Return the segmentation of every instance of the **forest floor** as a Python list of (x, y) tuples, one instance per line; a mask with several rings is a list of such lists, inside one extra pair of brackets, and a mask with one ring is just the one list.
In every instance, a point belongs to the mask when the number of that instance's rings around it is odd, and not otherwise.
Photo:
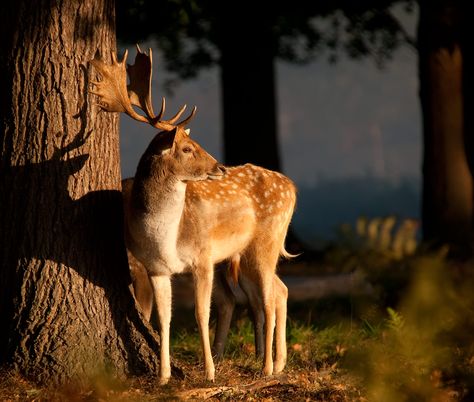
[[(281, 266), (280, 274), (289, 287), (287, 338), (288, 362), (283, 374), (265, 378), (260, 375), (261, 363), (254, 355), (253, 330), (246, 305), (242, 302), (237, 306), (224, 357), (216, 366), (216, 380), (213, 384), (204, 380), (200, 344), (192, 308), (187, 298), (176, 297), (172, 326), (172, 360), (174, 367), (171, 381), (165, 386), (159, 386), (155, 378), (134, 378), (121, 382), (105, 376), (98, 378), (86, 389), (40, 387), (12, 373), (0, 371), (0, 401), (160, 401), (164, 400), (257, 401), (423, 401), (443, 402), (473, 400), (474, 380), (474, 301), (472, 264), (447, 263), (443, 257), (423, 255), (399, 261), (378, 253), (339, 249), (326, 252), (325, 257)], [(189, 284), (184, 277), (177, 287), (188, 296)]]
[[(0, 372), (0, 401), (165, 401), (169, 400), (254, 401), (362, 401), (361, 385), (349, 371), (339, 367), (339, 360), (347, 350), (341, 337), (350, 336), (340, 327), (323, 330), (317, 346), (315, 342), (319, 332), (310, 326), (292, 324), (290, 330), (288, 365), (282, 374), (264, 378), (260, 375), (261, 361), (255, 358), (254, 353), (252, 324), (245, 316), (246, 312), (244, 308), (239, 313), (243, 316), (238, 319), (229, 338), (225, 358), (216, 364), (216, 381), (212, 383), (205, 380), (198, 335), (195, 329), (183, 329), (178, 331), (173, 338), (172, 346), (173, 364), (172, 377), (168, 385), (159, 386), (156, 378), (144, 377), (118, 381), (105, 376), (96, 378), (90, 386), (80, 389), (69, 386), (60, 388), (40, 387), (12, 373)], [(320, 355), (317, 359), (315, 353)]]
[(202, 381), (202, 370), (189, 363), (181, 367), (187, 372), (185, 378), (177, 380), (173, 378), (167, 386), (158, 386), (154, 379), (146, 378), (133, 379), (126, 382), (118, 382), (109, 380), (99, 381), (91, 388), (79, 390), (71, 387), (59, 388), (42, 388), (14, 376), (2, 379), (0, 390), (0, 401), (7, 401), (168, 401), (172, 400), (247, 401), (360, 401), (367, 400), (360, 396), (360, 392), (353, 383), (352, 378), (342, 376), (335, 370), (321, 371), (299, 370), (293, 369), (284, 374), (267, 379), (261, 379), (252, 372), (232, 362), (226, 360), (219, 364), (217, 372), (218, 378), (215, 383), (210, 384)]

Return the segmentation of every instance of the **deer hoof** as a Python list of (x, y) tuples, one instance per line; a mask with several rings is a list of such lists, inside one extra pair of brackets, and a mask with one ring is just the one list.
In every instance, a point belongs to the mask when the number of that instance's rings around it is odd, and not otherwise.
[(276, 360), (275, 363), (274, 367), (273, 374), (278, 374), (282, 372), (286, 364), (286, 359), (282, 359), (280, 360)]
[(263, 372), (262, 371), (263, 376), (271, 376), (273, 373), (273, 367), (271, 366), (267, 367), (264, 367)]
[(159, 384), (162, 385), (166, 385), (169, 381), (171, 376), (170, 374), (166, 374), (164, 375), (160, 375)]
[(209, 370), (211, 371), (206, 371), (206, 380), (212, 382), (216, 381), (215, 380), (215, 370)]

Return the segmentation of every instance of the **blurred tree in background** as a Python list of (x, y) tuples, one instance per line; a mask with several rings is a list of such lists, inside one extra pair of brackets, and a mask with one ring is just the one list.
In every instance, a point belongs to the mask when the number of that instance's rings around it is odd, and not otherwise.
[(466, 5), (460, 0), (443, 0), (429, 1), (419, 0), (420, 11), (418, 35), (419, 72), (424, 144), (423, 175), (423, 202), (422, 211), (424, 239), (437, 245), (447, 243), (452, 245), (454, 253), (459, 255), (472, 255), (474, 204), (472, 158), (473, 154), (472, 125), (472, 85), (468, 67), (472, 64), (472, 48), (470, 39)]

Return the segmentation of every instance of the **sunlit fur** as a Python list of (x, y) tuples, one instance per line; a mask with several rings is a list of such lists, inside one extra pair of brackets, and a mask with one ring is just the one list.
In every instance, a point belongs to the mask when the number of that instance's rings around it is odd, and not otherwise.
[[(285, 250), (284, 242), (296, 201), (295, 185), (283, 175), (249, 164), (227, 169), (224, 176), (222, 167), (181, 129), (177, 128), (174, 132), (161, 133), (154, 139), (141, 159), (133, 184), (128, 192), (124, 191), (127, 246), (134, 256), (145, 266), (152, 284), (160, 323), (161, 349), (161, 380), (164, 384), (170, 378), (169, 343), (169, 325), (171, 317), (171, 288), (170, 279), (173, 274), (187, 271), (192, 272), (195, 285), (196, 317), (202, 341), (206, 376), (207, 380), (214, 380), (215, 371), (211, 353), (208, 328), (214, 265), (224, 260), (238, 259), (241, 275), (251, 292), (259, 299), (264, 314), (264, 375), (270, 375), (283, 369), (286, 359), (285, 329), (287, 288), (275, 275), (279, 255), (290, 256)], [(272, 348), (276, 314), (277, 321), (275, 369), (273, 365)], [(275, 291), (279, 296), (276, 301)]]

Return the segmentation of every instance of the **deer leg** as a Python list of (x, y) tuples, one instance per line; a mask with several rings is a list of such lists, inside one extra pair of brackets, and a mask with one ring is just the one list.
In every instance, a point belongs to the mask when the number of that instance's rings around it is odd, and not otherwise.
[(210, 381), (214, 381), (215, 371), (210, 345), (209, 332), (209, 321), (211, 300), (213, 276), (214, 271), (212, 266), (207, 266), (205, 267), (198, 267), (194, 273), (195, 291), (195, 314), (200, 334), (201, 344), (202, 345), (206, 379)]
[(255, 349), (257, 357), (262, 357), (264, 349), (264, 334), (263, 336), (265, 319), (262, 299), (259, 293), (258, 286), (252, 281), (246, 277), (242, 270), (239, 282), (240, 285), (247, 297), (253, 314), (254, 334)]
[(169, 276), (162, 275), (158, 276), (151, 276), (150, 279), (152, 285), (157, 308), (160, 331), (160, 384), (166, 384), (171, 376), (170, 355), (169, 348), (170, 332), (171, 310), (172, 297), (171, 280)]
[(148, 274), (144, 266), (135, 259), (131, 259), (131, 255), (129, 252), (130, 271), (132, 279), (133, 288), (133, 292), (136, 300), (142, 311), (147, 321), (150, 321), (152, 311), (153, 303), (153, 291)]
[(215, 335), (213, 345), (213, 354), (217, 359), (221, 359), (223, 357), (224, 349), (230, 327), (232, 316), (236, 302), (234, 294), (227, 281), (226, 276), (227, 270), (221, 267), (216, 270), (216, 279), (213, 291), (213, 298), (217, 313), (217, 318)]
[(273, 374), (273, 352), (272, 348), (273, 344), (273, 337), (275, 326), (275, 309), (274, 284), (273, 280), (274, 274), (272, 270), (268, 272), (262, 272), (261, 279), (261, 286), (263, 306), (265, 318), (265, 334), (264, 357), (263, 375), (268, 376)]
[(284, 368), (287, 360), (286, 337), (287, 302), (288, 296), (288, 289), (278, 276), (274, 275), (274, 282), (275, 305), (276, 317), (276, 332), (275, 336), (276, 340), (274, 373), (276, 374), (281, 372)]

